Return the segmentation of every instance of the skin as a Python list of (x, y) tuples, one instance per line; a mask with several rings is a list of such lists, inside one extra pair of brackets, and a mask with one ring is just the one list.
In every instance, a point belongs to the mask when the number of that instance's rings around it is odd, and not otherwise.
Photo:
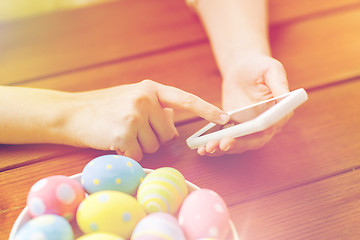
[(138, 161), (142, 159), (144, 153), (154, 153), (160, 145), (178, 136), (173, 119), (173, 109), (184, 109), (192, 112), (212, 122), (224, 124), (229, 120), (229, 116), (219, 109), (194, 95), (173, 87), (163, 85), (150, 80), (145, 80), (138, 83), (85, 92), (72, 93), (41, 89), (0, 86), (0, 143), (11, 144), (46, 143), (63, 144), (80, 147), (88, 147), (103, 150), (115, 150), (119, 154), (130, 157)]
[[(198, 0), (194, 2), (193, 7), (200, 18), (206, 30), (211, 43), (216, 61), (223, 79), (222, 86), (222, 101), (223, 109), (227, 111), (246, 106), (261, 101), (284, 94), (289, 92), (288, 82), (286, 77), (286, 73), (282, 64), (271, 56), (270, 48), (268, 38), (267, 3), (265, 0)], [(219, 141), (212, 141), (203, 146), (198, 148), (198, 155), (218, 156), (224, 154), (237, 154), (250, 150), (259, 149), (271, 140), (275, 133), (279, 132), (281, 128), (293, 114), (289, 114), (287, 117), (266, 131), (239, 138), (225, 138)]]

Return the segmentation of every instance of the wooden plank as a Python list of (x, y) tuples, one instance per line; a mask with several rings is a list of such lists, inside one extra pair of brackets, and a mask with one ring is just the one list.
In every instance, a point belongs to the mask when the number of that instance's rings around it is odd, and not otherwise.
[[(199, 157), (196, 152), (188, 149), (184, 140), (204, 123), (202, 122), (189, 124), (179, 127), (180, 137), (162, 146), (156, 154), (146, 155), (141, 163), (143, 167), (155, 169), (160, 167), (171, 166), (181, 171), (187, 179), (201, 187), (215, 190), (223, 197), (229, 206), (259, 198), (312, 182), (347, 171), (359, 165), (358, 160), (360, 153), (359, 143), (360, 139), (359, 133), (360, 109), (356, 106), (360, 99), (358, 92), (360, 88), (360, 80), (353, 83), (341, 85), (335, 88), (330, 88), (312, 93), (309, 102), (297, 110), (295, 115), (285, 128), (267, 145), (260, 150), (232, 156), (226, 156), (215, 158)], [(12, 209), (18, 210), (24, 203), (24, 192), (38, 179), (42, 177), (57, 174), (64, 174), (69, 175), (80, 172), (92, 156), (97, 156), (100, 152), (91, 152), (83, 151), (83, 152), (56, 158), (0, 173), (0, 184), (2, 192), (8, 192), (12, 194), (3, 195), (0, 199), (1, 209), (10, 216), (8, 226), (13, 222), (16, 214), (12, 213)], [(327, 102), (331, 99), (331, 105)]]
[(242, 204), (238, 204), (230, 207), (230, 213), (242, 239), (253, 240), (271, 239), (284, 240), (322, 239), (333, 240), (343, 239), (350, 240), (357, 240), (360, 233), (359, 223), (360, 215), (359, 199), (360, 195), (360, 180), (359, 169), (354, 170), (346, 173), (303, 186), (278, 193), (253, 201)]
[(205, 33), (193, 14), (182, 0), (174, 1), (155, 0), (149, 1), (145, 0), (129, 1), (118, 1), (92, 7), (70, 11), (63, 11), (22, 20), (10, 22), (0, 23), (1, 36), (0, 41), (0, 84), (7, 84), (26, 79), (39, 77), (105, 62), (112, 61), (135, 55), (158, 50), (198, 40), (200, 38), (204, 39)]
[(273, 25), (285, 23), (287, 22), (298, 21), (306, 19), (320, 15), (325, 15), (330, 14), (334, 12), (356, 7), (360, 4), (359, 0), (344, 0), (340, 1), (336, 0), (318, 0), (315, 2), (311, 0), (296, 1), (294, 0), (268, 0), (269, 8), (269, 15), (270, 23)]
[(271, 34), (272, 49), (275, 57), (283, 63), (288, 74), (289, 81), (297, 86), (302, 86), (311, 87), (353, 77), (360, 76), (360, 60), (358, 57), (360, 53), (359, 40), (360, 42), (360, 32), (353, 29), (360, 29), (360, 8), (353, 8), (353, 9), (314, 19), (298, 22), (285, 27), (276, 27), (272, 29)]
[[(203, 28), (193, 13), (187, 8), (182, 0), (173, 1), (155, 0), (151, 1), (141, 0), (133, 1), (125, 0), (87, 8), (42, 15), (37, 17), (12, 22), (0, 23), (0, 30), (2, 34), (0, 40), (0, 84), (9, 84), (17, 82), (91, 67), (95, 65), (112, 63), (141, 54), (151, 54), (157, 51), (182, 45), (192, 44), (207, 41)], [(320, 12), (322, 7), (328, 9), (343, 6), (353, 6), (353, 0), (324, 3), (328, 1), (321, 1), (321, 4), (309, 4), (309, 1), (301, 2), (296, 2), (296, 8), (293, 7), (295, 1), (277, 1), (271, 2), (272, 16), (280, 17), (284, 14), (291, 13), (290, 9), (295, 11), (295, 17), (306, 12)], [(350, 29), (356, 29), (357, 20), (347, 23)], [(339, 33), (339, 29), (335, 29), (330, 33)], [(324, 25), (320, 25), (315, 29), (322, 29)], [(284, 17), (288, 20), (294, 15)], [(305, 32), (312, 33), (305, 29), (301, 29)], [(286, 51), (287, 55), (292, 51)], [(354, 35), (357, 31), (352, 31)]]
[[(352, 29), (360, 29), (360, 7), (342, 13), (293, 24), (272, 28), (271, 37), (273, 55), (283, 63), (287, 71), (290, 87), (294, 89), (302, 87), (308, 88), (359, 76), (360, 54), (360, 48), (358, 44), (360, 40), (360, 32)], [(48, 78), (32, 82), (21, 84), (22, 86), (41, 87), (69, 91), (80, 91), (94, 89), (139, 81), (145, 78), (149, 78), (165, 84), (176, 86), (196, 94), (205, 99), (216, 104), (220, 104), (220, 95), (221, 79), (208, 42), (198, 45), (186, 47), (175, 50), (104, 66), (55, 77)], [(200, 87), (206, 84), (206, 88)]]
[(0, 154), (1, 158), (0, 165), (0, 172), (30, 164), (38, 162), (45, 161), (48, 159), (65, 155), (72, 153), (84, 151), (85, 149), (68, 146), (47, 144), (30, 144), (26, 145), (0, 145)]

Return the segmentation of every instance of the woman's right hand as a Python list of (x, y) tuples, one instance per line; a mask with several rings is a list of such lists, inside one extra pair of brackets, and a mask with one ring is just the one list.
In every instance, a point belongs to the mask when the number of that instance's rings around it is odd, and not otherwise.
[(172, 139), (178, 135), (173, 119), (173, 109), (184, 109), (190, 111), (203, 118), (209, 121), (220, 124), (224, 124), (229, 120), (229, 116), (223, 111), (198, 97), (194, 95), (173, 87), (163, 85), (150, 80), (144, 80), (142, 82), (93, 91), (76, 93), (70, 94), (72, 107), (65, 129), (65, 144), (83, 147), (89, 147), (104, 150), (114, 150), (119, 154), (127, 156), (139, 161), (143, 158), (143, 153), (151, 153), (156, 152), (160, 145)]

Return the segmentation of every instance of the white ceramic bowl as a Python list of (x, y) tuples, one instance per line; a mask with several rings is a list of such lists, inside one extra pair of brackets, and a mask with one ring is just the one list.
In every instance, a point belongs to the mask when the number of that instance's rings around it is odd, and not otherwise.
[[(29, 212), (27, 207), (25, 207), (19, 215), (16, 220), (13, 226), (9, 236), (9, 240), (15, 240), (15, 237), (19, 230), (25, 223), (31, 219)], [(230, 219), (231, 232), (228, 237), (227, 239), (230, 240), (239, 240), (239, 238), (236, 230), (232, 221)], [(191, 192), (200, 189), (199, 187), (192, 183), (186, 180), (187, 185), (190, 193)], [(69, 177), (76, 180), (80, 183), (81, 177), (81, 173)], [(152, 171), (154, 171), (150, 169), (144, 169), (145, 173), (147, 174), (151, 172)]]

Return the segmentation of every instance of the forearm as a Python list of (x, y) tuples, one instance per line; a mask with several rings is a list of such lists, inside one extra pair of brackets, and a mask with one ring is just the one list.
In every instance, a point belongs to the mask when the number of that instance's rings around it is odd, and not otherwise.
[(240, 56), (249, 52), (255, 52), (270, 55), (270, 50), (268, 40), (267, 0), (198, 0), (194, 6), (206, 29), (220, 70), (223, 76), (227, 73), (227, 68)]
[(71, 93), (60, 92), (56, 91), (27, 88), (0, 86), (0, 143), (7, 144), (43, 143), (64, 143), (64, 129), (67, 123), (66, 120), (69, 113), (69, 99)]

